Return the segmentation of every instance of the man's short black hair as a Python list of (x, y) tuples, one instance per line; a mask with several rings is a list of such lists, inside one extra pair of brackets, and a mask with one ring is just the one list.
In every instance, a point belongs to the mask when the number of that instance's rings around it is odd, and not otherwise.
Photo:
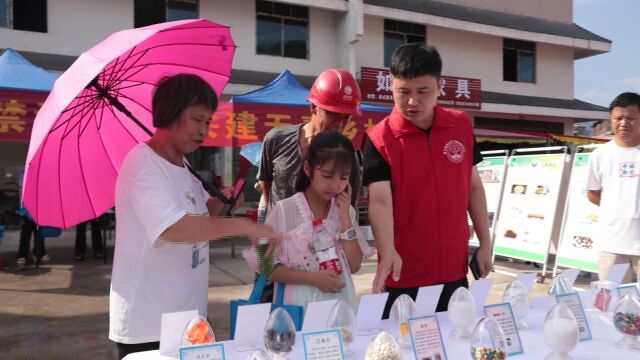
[(152, 101), (152, 106), (153, 126), (156, 128), (166, 128), (177, 122), (185, 108), (192, 106), (196, 106), (201, 105), (212, 111), (217, 110), (218, 100), (217, 95), (210, 85), (203, 79), (199, 76), (192, 74), (182, 73), (164, 77), (158, 82), (154, 91)]
[(640, 95), (634, 92), (625, 92), (618, 95), (611, 103), (609, 107), (609, 112), (612, 112), (613, 108), (619, 107), (623, 108), (629, 106), (636, 105), (640, 110)]
[(410, 43), (399, 46), (394, 52), (391, 59), (390, 71), (393, 76), (407, 79), (411, 79), (427, 75), (431, 75), (439, 79), (442, 71), (442, 61), (437, 49), (432, 46), (427, 46), (423, 43)]

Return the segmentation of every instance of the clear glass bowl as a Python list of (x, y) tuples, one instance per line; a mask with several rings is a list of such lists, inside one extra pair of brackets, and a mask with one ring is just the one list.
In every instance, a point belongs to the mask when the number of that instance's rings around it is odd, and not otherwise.
[(346, 357), (352, 357), (354, 354), (350, 347), (354, 340), (355, 326), (355, 315), (353, 309), (348, 304), (341, 300), (338, 300), (331, 310), (328, 317), (327, 326), (329, 328), (335, 328), (339, 329), (342, 338), (343, 348)]
[(394, 330), (394, 334), (401, 348), (412, 348), (411, 336), (409, 330), (408, 319), (414, 317), (417, 313), (417, 308), (412, 298), (406, 294), (401, 294), (393, 303), (390, 314), (390, 320)]
[(527, 323), (523, 320), (529, 312), (530, 308), (530, 304), (528, 292), (522, 283), (518, 281), (512, 281), (506, 288), (503, 295), (503, 302), (509, 302), (511, 306), (516, 322), (517, 327), (520, 329), (524, 329), (528, 328)]
[(271, 312), (271, 313), (265, 326), (264, 333), (264, 338), (265, 348), (271, 357), (278, 360), (285, 359), (292, 350), (296, 340), (296, 329), (292, 319), (288, 312), (281, 308), (277, 308)]
[(476, 317), (476, 308), (475, 301), (469, 290), (463, 287), (460, 287), (453, 292), (448, 304), (448, 319), (455, 328), (450, 334), (450, 338), (457, 340), (468, 340), (471, 335), (469, 328), (474, 324)]
[(543, 337), (546, 344), (551, 348), (552, 352), (546, 356), (545, 360), (572, 360), (568, 352), (574, 349), (578, 343), (579, 337), (578, 323), (570, 309), (564, 304), (560, 303), (553, 306), (547, 314), (545, 320), (543, 330)]
[(181, 347), (188, 346), (207, 344), (215, 342), (215, 336), (212, 330), (208, 321), (203, 317), (198, 315), (191, 319), (185, 328), (181, 341)]
[(503, 330), (495, 319), (491, 317), (482, 317), (478, 322), (473, 331), (470, 342), (470, 346), (471, 356), (473, 360), (502, 360), (507, 358), (506, 343), (506, 339)]
[(384, 331), (382, 331), (372, 340), (367, 349), (365, 357), (365, 360), (402, 360), (402, 353), (400, 347), (392, 335)]
[(624, 336), (616, 342), (616, 346), (637, 351), (640, 351), (640, 303), (632, 294), (626, 294), (620, 298), (613, 312), (613, 321), (614, 327)]

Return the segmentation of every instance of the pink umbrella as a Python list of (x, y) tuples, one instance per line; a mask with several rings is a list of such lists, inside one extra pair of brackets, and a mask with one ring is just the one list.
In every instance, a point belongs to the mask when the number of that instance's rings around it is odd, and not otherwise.
[(184, 20), (117, 32), (84, 53), (73, 64), (56, 82), (49, 96), (38, 113), (33, 128), (26, 164), (23, 203), (38, 224), (66, 228), (97, 216), (114, 206), (114, 188), (119, 169), (126, 154), (135, 144), (147, 140), (152, 133), (151, 104), (152, 88), (163, 76), (179, 73), (192, 73), (203, 77), (220, 95), (229, 79), (235, 46), (228, 27), (205, 20)]

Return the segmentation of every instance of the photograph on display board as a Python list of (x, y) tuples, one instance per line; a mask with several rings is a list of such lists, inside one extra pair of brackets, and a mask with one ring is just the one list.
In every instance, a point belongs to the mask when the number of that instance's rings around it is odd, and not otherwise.
[(502, 202), (500, 219), (496, 229), (495, 244), (495, 252), (499, 255), (538, 262), (543, 262), (546, 256), (555, 218), (555, 214), (560, 187), (565, 155), (552, 154), (554, 155), (538, 155), (516, 156), (510, 158), (506, 182), (504, 198)]
[[(478, 163), (476, 166), (484, 187), (487, 204), (489, 226), (491, 238), (493, 238), (495, 213), (497, 213), (500, 199), (502, 195), (503, 183), (507, 156), (494, 156), (492, 157), (485, 157), (482, 162)], [(472, 231), (470, 242), (469, 241), (470, 246), (479, 247), (479, 241), (476, 234)], [(469, 224), (472, 229), (472, 225), (469, 219)]]

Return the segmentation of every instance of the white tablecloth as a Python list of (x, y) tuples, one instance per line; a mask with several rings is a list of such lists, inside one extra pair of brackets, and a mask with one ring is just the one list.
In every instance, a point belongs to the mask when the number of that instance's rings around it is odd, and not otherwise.
[[(618, 348), (613, 343), (623, 336), (615, 330), (609, 318), (600, 316), (600, 314), (588, 312), (588, 318), (593, 338), (587, 341), (579, 342), (576, 348), (569, 354), (576, 360), (629, 359), (640, 359), (640, 353)], [(550, 297), (531, 299), (532, 308), (525, 320), (529, 326), (527, 330), (521, 330), (520, 335), (524, 350), (523, 354), (513, 356), (514, 359), (522, 360), (529, 359), (542, 360), (551, 351), (544, 342), (542, 334), (544, 319), (549, 309), (555, 304), (555, 300)], [(469, 343), (451, 340), (448, 335), (453, 329), (448, 320), (447, 313), (437, 313), (448, 359), (452, 360), (465, 359), (471, 359)], [(363, 359), (368, 345), (374, 335), (368, 336), (357, 336), (351, 348), (356, 353), (351, 359)], [(226, 360), (246, 360), (252, 351), (236, 352), (232, 341), (224, 341)], [(160, 356), (158, 350), (131, 354), (124, 359), (128, 360), (169, 359), (173, 358)], [(294, 349), (288, 357), (292, 360), (304, 359), (304, 355), (300, 332), (298, 333)], [(403, 355), (403, 360), (415, 360), (412, 350), (407, 348)], [(384, 320), (381, 325), (383, 329), (390, 324)]]

